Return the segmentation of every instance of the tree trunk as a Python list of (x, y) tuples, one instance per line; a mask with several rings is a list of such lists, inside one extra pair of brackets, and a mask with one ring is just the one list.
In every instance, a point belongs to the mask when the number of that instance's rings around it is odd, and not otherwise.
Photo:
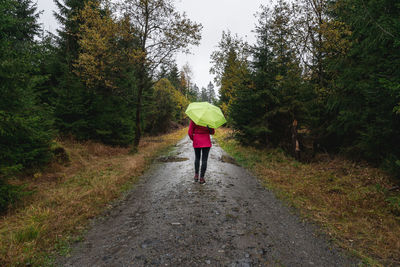
[(141, 104), (142, 92), (143, 90), (141, 86), (139, 89), (137, 102), (136, 111), (136, 125), (135, 136), (133, 145), (135, 150), (137, 149), (141, 138), (141, 118), (140, 120), (141, 114)]
[(298, 138), (297, 127), (298, 123), (296, 119), (295, 119), (292, 124), (292, 130), (291, 128), (292, 136), (292, 153), (296, 160), (300, 160), (300, 144)]
[(142, 133), (141, 130), (141, 118), (142, 100), (142, 96), (145, 85), (145, 73), (143, 68), (140, 72), (139, 80), (139, 84), (137, 97), (136, 114), (136, 119), (135, 117), (136, 125), (135, 136), (133, 144), (133, 150), (136, 151), (139, 145)]

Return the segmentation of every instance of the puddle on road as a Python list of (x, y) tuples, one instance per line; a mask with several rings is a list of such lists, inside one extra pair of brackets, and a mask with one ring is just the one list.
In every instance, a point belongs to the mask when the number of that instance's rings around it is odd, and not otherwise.
[(220, 159), (221, 162), (228, 163), (239, 166), (239, 165), (234, 158), (231, 157), (227, 155), (222, 155)]
[(161, 157), (156, 160), (159, 162), (179, 162), (188, 161), (189, 159), (190, 158), (181, 157), (171, 156), (167, 156), (165, 157)]

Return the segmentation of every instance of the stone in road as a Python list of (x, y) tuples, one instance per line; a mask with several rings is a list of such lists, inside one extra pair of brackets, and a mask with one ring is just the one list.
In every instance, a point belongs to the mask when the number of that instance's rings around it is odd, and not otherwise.
[(216, 144), (211, 149), (205, 185), (194, 183), (192, 179), (194, 173), (193, 169), (194, 153), (190, 141), (187, 137), (178, 143), (169, 158), (160, 158), (141, 179), (138, 185), (102, 219), (96, 221), (86, 235), (84, 241), (75, 245), (70, 257), (61, 259), (59, 263), (65, 266), (352, 266), (357, 265), (357, 261), (346, 256), (323, 236), (319, 235), (317, 227), (303, 221), (286, 207), (269, 191), (263, 188), (256, 179), (244, 169), (233, 164), (220, 161), (225, 152)]

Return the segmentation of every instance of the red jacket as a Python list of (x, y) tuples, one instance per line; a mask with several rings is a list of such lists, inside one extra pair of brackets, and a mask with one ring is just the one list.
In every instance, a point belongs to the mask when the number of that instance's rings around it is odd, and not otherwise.
[(197, 125), (192, 121), (190, 121), (189, 130), (188, 129), (188, 134), (190, 138), (193, 142), (193, 147), (195, 148), (210, 147), (212, 146), (210, 138), (210, 134), (214, 134), (215, 130), (211, 127), (210, 130), (206, 127), (201, 126)]

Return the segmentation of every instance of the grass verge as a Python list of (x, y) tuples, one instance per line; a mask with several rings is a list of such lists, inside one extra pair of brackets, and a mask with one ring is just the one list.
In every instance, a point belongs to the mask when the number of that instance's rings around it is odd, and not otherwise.
[(218, 129), (215, 137), (222, 148), (229, 154), (241, 165), (251, 170), (262, 182), (267, 187), (273, 190), (278, 197), (285, 200), (288, 204), (296, 208), (304, 216), (319, 224), (326, 233), (339, 245), (362, 259), (365, 265), (376, 266), (400, 266), (400, 192), (391, 190), (394, 186), (389, 176), (380, 170), (366, 165), (349, 161), (342, 158), (332, 158), (326, 157), (317, 162), (306, 164), (300, 163), (289, 157), (279, 150), (263, 150), (241, 146), (232, 137), (232, 132), (227, 129)]
[(42, 173), (37, 173), (31, 177), (13, 181), (16, 184), (25, 184), (29, 190), (33, 190), (34, 194), (24, 199), (19, 206), (4, 216), (0, 217), (0, 266), (39, 266), (52, 265), (54, 253), (68, 253), (70, 242), (80, 238), (89, 220), (98, 215), (108, 207), (110, 207), (109, 203), (119, 197), (135, 183), (143, 172), (147, 169), (154, 158), (182, 138), (186, 133), (187, 129), (181, 129), (175, 132), (156, 138), (143, 138), (138, 149), (138, 152), (132, 155), (128, 148), (115, 148), (91, 142), (81, 143), (70, 141), (61, 142), (68, 153), (70, 158), (70, 163), (66, 166), (55, 163)]

